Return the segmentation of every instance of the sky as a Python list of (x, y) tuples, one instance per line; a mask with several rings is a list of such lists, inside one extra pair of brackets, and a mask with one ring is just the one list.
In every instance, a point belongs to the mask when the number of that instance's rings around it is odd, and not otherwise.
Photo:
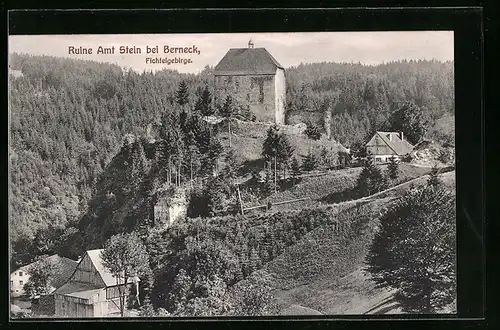
[[(297, 33), (245, 33), (223, 34), (160, 34), (108, 35), (49, 35), (9, 36), (8, 45), (9, 53), (21, 53), (37, 55), (46, 55), (114, 63), (137, 71), (171, 69), (186, 73), (199, 73), (206, 65), (215, 66), (230, 48), (248, 48), (248, 42), (251, 38), (255, 47), (264, 47), (286, 68), (304, 63), (327, 62), (350, 62), (368, 64), (377, 64), (398, 60), (417, 60), (422, 59), (443, 61), (454, 60), (453, 31), (399, 31), (397, 32), (319, 32)], [(170, 47), (195, 47), (199, 50), (199, 54), (167, 54), (163, 52), (166, 45)], [(156, 63), (146, 62), (148, 58), (175, 58), (190, 59), (192, 63)], [(141, 54), (119, 54), (119, 46), (141, 47)], [(92, 48), (92, 54), (69, 54), (69, 46), (88, 48)], [(96, 54), (98, 46), (107, 47), (115, 46), (115, 54)], [(146, 54), (146, 46), (151, 47), (158, 46), (159, 54)]]

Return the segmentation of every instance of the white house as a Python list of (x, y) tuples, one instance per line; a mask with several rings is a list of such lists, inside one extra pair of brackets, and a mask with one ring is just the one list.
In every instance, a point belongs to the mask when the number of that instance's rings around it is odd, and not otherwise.
[(389, 132), (385, 132), (377, 131), (374, 135), (366, 145), (366, 152), (371, 155), (374, 159), (376, 163), (384, 163), (389, 161), (392, 157), (399, 159), (403, 156), (411, 152), (414, 147), (408, 142), (403, 138), (403, 133)]
[[(55, 273), (49, 284), (52, 289), (48, 291), (53, 291), (67, 281), (67, 280), (76, 268), (78, 262), (58, 255), (53, 255), (45, 259), (55, 266)], [(36, 261), (32, 263), (21, 267), (13, 271), (10, 275), (10, 291), (12, 297), (19, 297), (25, 294), (23, 287), (30, 279), (29, 269), (39, 261)]]

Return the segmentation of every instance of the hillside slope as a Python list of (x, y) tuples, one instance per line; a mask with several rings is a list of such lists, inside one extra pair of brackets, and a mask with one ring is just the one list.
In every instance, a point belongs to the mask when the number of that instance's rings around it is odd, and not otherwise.
[[(235, 150), (237, 161), (245, 166), (245, 174), (248, 174), (248, 168), (256, 166), (263, 168), (263, 163), (259, 162), (261, 158), (262, 146), (267, 134), (267, 130), (272, 126), (271, 124), (255, 122), (248, 122), (237, 120), (233, 120), (231, 124), (231, 147)], [(295, 149), (295, 155), (300, 159), (306, 155), (311, 149), (316, 151), (323, 147), (330, 151), (334, 156), (340, 151), (345, 151), (344, 146), (333, 140), (329, 140), (323, 135), (320, 140), (315, 141), (308, 139), (304, 132), (305, 127), (298, 125), (278, 125), (279, 129), (289, 138), (291, 144)], [(221, 132), (221, 138), (225, 146), (229, 146), (229, 138), (227, 128), (224, 128)]]
[[(417, 186), (426, 183), (427, 175), (372, 196), (356, 201), (337, 204), (339, 206), (346, 205), (336, 219), (346, 225), (339, 229), (330, 223), (321, 226), (313, 230), (275, 259), (267, 264), (265, 269), (273, 275), (274, 295), (280, 303), (283, 313), (287, 314), (291, 306), (297, 305), (327, 314), (400, 313), (400, 309), (391, 300), (392, 292), (385, 289), (376, 288), (369, 276), (362, 271), (365, 257), (378, 226), (378, 217), (381, 211), (388, 206), (399, 196), (413, 184)], [(455, 172), (451, 171), (441, 175), (444, 184), (453, 192), (455, 188)]]

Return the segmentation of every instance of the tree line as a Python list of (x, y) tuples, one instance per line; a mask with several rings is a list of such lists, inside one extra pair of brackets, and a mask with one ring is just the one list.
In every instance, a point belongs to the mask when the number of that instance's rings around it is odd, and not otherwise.
[[(110, 64), (45, 56), (12, 54), (9, 63), (12, 68), (23, 71), (23, 76), (9, 80), (10, 135), (10, 219), (13, 265), (27, 263), (33, 256), (53, 251), (57, 241), (71, 240), (81, 218), (98, 199), (91, 200), (93, 196), (104, 195), (111, 201), (125, 197), (118, 190), (99, 191), (100, 176), (123, 146), (127, 133), (140, 138), (141, 142), (128, 144), (124, 151), (133, 154), (136, 164), (129, 168), (135, 172), (157, 173), (173, 185), (191, 184), (198, 173), (224, 169), (224, 164), (231, 162), (230, 150), (221, 151), (217, 133), (210, 139), (210, 130), (203, 118), (214, 114), (227, 118), (253, 119), (248, 110), (226, 99), (219, 105), (211, 104), (212, 87), (210, 66), (197, 75), (179, 73), (171, 70), (139, 73)], [(372, 127), (365, 122), (364, 106), (368, 100), (373, 105), (386, 94), (391, 110), (398, 101), (413, 100), (423, 113), (432, 113), (431, 120), (443, 113), (453, 114), (452, 81), (452, 64), (428, 61), (410, 62), (403, 61), (379, 66), (370, 66), (324, 63), (305, 65), (287, 69), (287, 98), (290, 123), (298, 112), (306, 122), (309, 113), (325, 115), (323, 108), (330, 104), (332, 137), (348, 145), (352, 142), (351, 136), (364, 136)], [(285, 163), (283, 176), (314, 169), (320, 156), (311, 154), (305, 164), (297, 164), (293, 158), (275, 158), (276, 167)], [(157, 185), (156, 175), (145, 174), (145, 183), (140, 186), (147, 191), (149, 185)], [(324, 132), (322, 119), (308, 126)], [(272, 150), (268, 159), (268, 172), (274, 172)], [(151, 144), (148, 131), (154, 131), (159, 142)], [(231, 130), (230, 126), (224, 122), (223, 129)], [(59, 233), (60, 237), (49, 238), (53, 233)], [(134, 191), (131, 179), (128, 190)], [(345, 121), (341, 116), (350, 116)], [(430, 106), (439, 103), (439, 107)]]

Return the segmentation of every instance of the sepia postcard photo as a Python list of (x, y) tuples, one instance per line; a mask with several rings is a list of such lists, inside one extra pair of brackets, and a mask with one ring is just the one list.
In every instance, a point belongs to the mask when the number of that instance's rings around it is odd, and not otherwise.
[(456, 314), (456, 223), (454, 41), (453, 31), (389, 31), (381, 32), (349, 32), (90, 35), (14, 35), (8, 36), (10, 319), (43, 318), (132, 318), (245, 316)]

